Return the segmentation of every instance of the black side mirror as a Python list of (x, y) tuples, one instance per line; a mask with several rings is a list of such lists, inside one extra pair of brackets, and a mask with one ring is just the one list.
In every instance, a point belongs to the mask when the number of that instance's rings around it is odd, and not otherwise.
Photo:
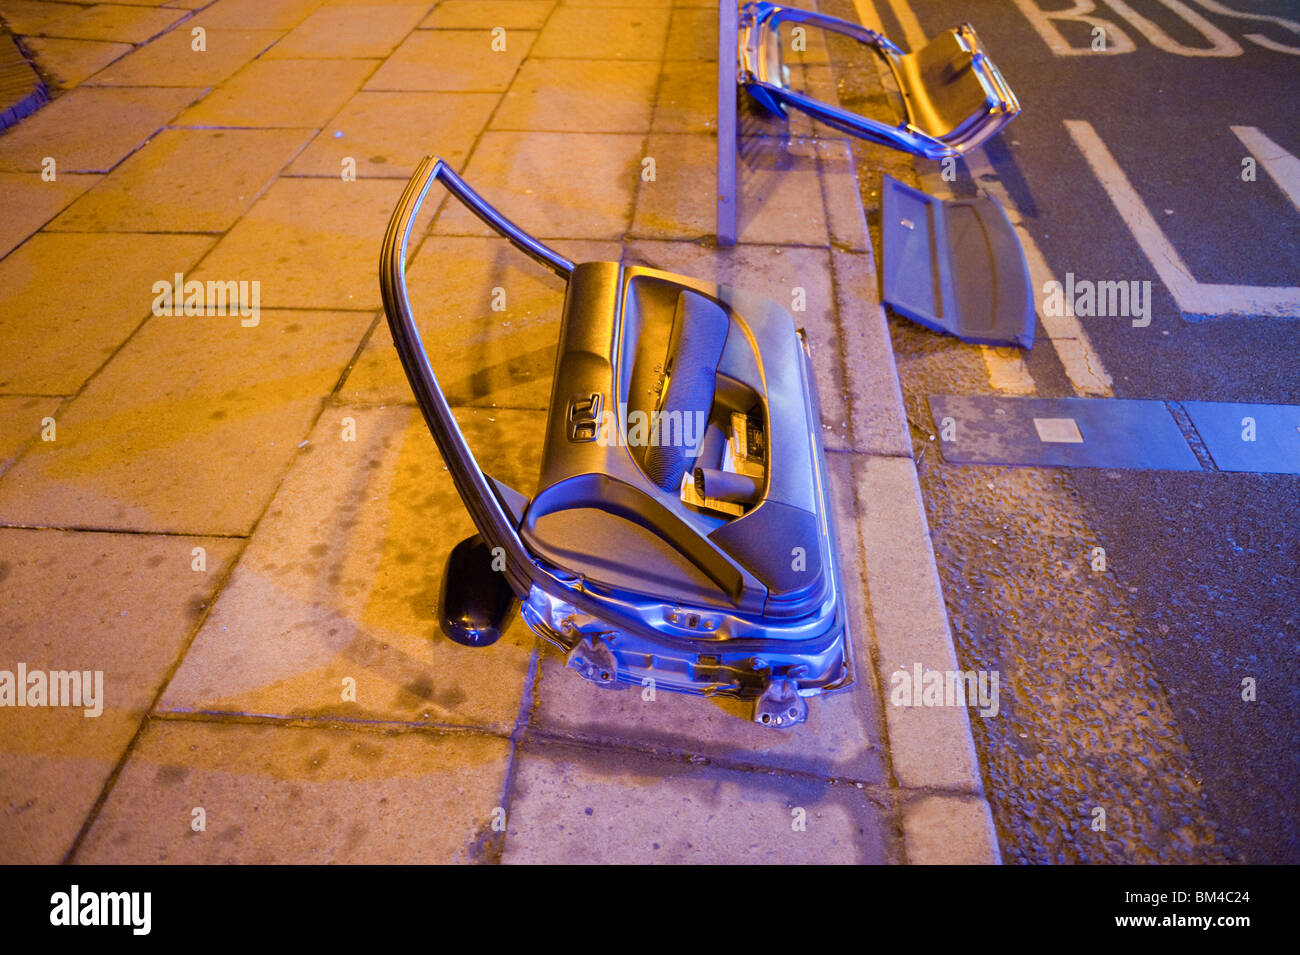
[[(518, 600), (506, 577), (502, 556), (494, 555), (481, 536), (477, 534), (458, 543), (449, 556), (440, 593), (438, 614), (440, 627), (445, 635), (454, 642), (471, 647), (483, 647), (495, 643), (507, 627), (518, 606)], [(501, 569), (493, 568), (494, 560)]]

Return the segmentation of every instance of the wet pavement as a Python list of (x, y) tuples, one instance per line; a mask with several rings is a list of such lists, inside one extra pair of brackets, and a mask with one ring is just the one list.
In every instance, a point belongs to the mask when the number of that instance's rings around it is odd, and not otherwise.
[[(49, 106), (0, 136), (5, 218), (0, 234), (0, 589), (0, 667), (102, 671), (103, 715), (45, 706), (0, 711), (0, 859), (37, 862), (686, 861), (739, 862), (992, 862), (998, 855), (965, 710), (887, 708), (878, 689), (884, 658), (950, 665), (951, 649), (882, 320), (861, 322), (859, 304), (875, 301), (875, 272), (846, 142), (821, 130), (742, 117), (745, 190), (737, 249), (712, 246), (714, 12), (709, 4), (612, 0), (363, 4), (325, 0), (214, 0), (100, 6), (0, 0), (0, 11), (62, 89)], [(385, 223), (417, 159), (437, 150), (500, 210), (568, 256), (645, 262), (801, 303), (816, 370), (859, 678), (853, 690), (815, 702), (810, 723), (782, 735), (751, 723), (743, 706), (673, 694), (611, 693), (584, 684), (518, 620), (495, 646), (474, 650), (443, 640), (434, 621), (445, 556), (472, 527), (406, 387), (381, 313), (376, 268)], [(411, 244), (410, 289), (432, 359), (485, 470), (527, 493), (534, 488), (563, 287), (456, 208), (430, 198)], [(170, 310), (171, 287), (190, 281), (231, 284), (225, 309)], [(824, 51), (812, 45), (798, 70), (831, 96)]]

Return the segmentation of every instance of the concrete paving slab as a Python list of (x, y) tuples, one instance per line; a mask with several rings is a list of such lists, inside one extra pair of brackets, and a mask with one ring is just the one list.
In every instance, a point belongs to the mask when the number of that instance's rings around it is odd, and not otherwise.
[(739, 208), (739, 242), (826, 246), (828, 230), (814, 141), (808, 140), (784, 140), (765, 136), (742, 136), (738, 147), (741, 165), (740, 177), (742, 192)]
[(623, 744), (713, 760), (721, 765), (773, 767), (842, 780), (881, 784), (888, 778), (871, 666), (871, 635), (859, 542), (854, 526), (855, 515), (854, 480), (842, 456), (836, 456), (830, 477), (844, 586), (847, 598), (856, 681), (854, 687), (809, 701), (809, 721), (788, 731), (773, 730), (751, 722), (751, 703), (662, 692), (649, 695), (641, 688), (610, 690), (593, 686), (565, 667), (562, 655), (544, 646), (531, 724), (547, 735), (603, 743)]
[(508, 30), (513, 29), (539, 30), (556, 5), (554, 0), (442, 0), (420, 24), (422, 28), (458, 29), (481, 28), (490, 29), (499, 26)]
[(732, 286), (772, 299), (790, 312), (797, 326), (834, 326), (834, 299), (828, 250), (764, 245), (743, 245), (727, 248), (684, 242), (638, 239), (627, 243), (627, 260)]
[(492, 120), (490, 128), (497, 130), (540, 130), (596, 133), (645, 132), (649, 130), (659, 72), (659, 64), (647, 62), (529, 58), (521, 67)]
[(664, 52), (670, 16), (670, 10), (641, 3), (632, 8), (610, 8), (594, 14), (592, 9), (564, 4), (553, 12), (539, 36), (531, 55), (537, 57), (566, 57), (582, 59), (623, 59), (660, 61)]
[(25, 37), (24, 42), (36, 57), (45, 75), (65, 89), (75, 87), (107, 66), (132, 51), (132, 44), (47, 37)]
[[(29, 672), (84, 670), (102, 673), (102, 713), (86, 717), (86, 706), (0, 708), (0, 839), (6, 863), (58, 863), (66, 854), (108, 778), (184, 648), (209, 598), (237, 553), (240, 542), (220, 539), (0, 529), (0, 600), (6, 610), (0, 618), (0, 642), (6, 650), (2, 668), (13, 674), (21, 662)], [(193, 571), (195, 547), (204, 547), (204, 571)], [(51, 613), (58, 613), (58, 626), (51, 625)]]
[(97, 4), (86, 6), (58, 3), (24, 3), (15, 5), (12, 14), (7, 2), (6, 15), (11, 30), (20, 35), (32, 35), (138, 44), (149, 40), (186, 16), (185, 11), (117, 4)]
[(773, 767), (836, 778), (880, 784), (885, 780), (883, 742), (866, 728), (874, 723), (869, 707), (874, 706), (869, 689), (840, 692), (809, 702), (809, 721), (789, 731), (773, 730), (751, 722), (752, 704), (736, 700), (693, 696), (633, 687), (613, 691), (593, 686), (565, 667), (563, 654), (544, 646), (533, 723), (549, 736), (605, 745), (628, 745), (712, 760), (731, 767)]
[(286, 31), (294, 28), (322, 4), (322, 0), (219, 0), (205, 8), (188, 24), (208, 29), (279, 30)]
[(909, 864), (974, 865), (998, 865), (1001, 861), (990, 809), (986, 799), (971, 797), (923, 796), (907, 802), (903, 809), (903, 821)]
[[(241, 35), (294, 30), (300, 44), (191, 82), (224, 84), (181, 120), (185, 125), (294, 125), (319, 132), (310, 146), (193, 271), (200, 280), (260, 279), (261, 327), (241, 330), (236, 317), (169, 319), (175, 330), (233, 321), (225, 342), (152, 342), (149, 321), (74, 403), (56, 405), (76, 375), (54, 362), (51, 341), (83, 342), (84, 331), (39, 326), (12, 388), (0, 359), (1, 424), (17, 414), (22, 455), (0, 479), (0, 521), (10, 496), (45, 523), (58, 509), (153, 524), (136, 500), (170, 499), (179, 515), (216, 501), (236, 515), (245, 487), (226, 471), (230, 457), (275, 441), (266, 461), (236, 461), (261, 490), (287, 471), (228, 586), (167, 692), (164, 715), (142, 740), (79, 858), (90, 861), (391, 860), (393, 830), (349, 828), (344, 813), (372, 817), (393, 790), (367, 777), (344, 744), (315, 745), (300, 757), (309, 786), (327, 761), (347, 766), (323, 788), (304, 790), (273, 767), (292, 764), (284, 734), (317, 734), (297, 723), (325, 720), (342, 739), (381, 738), (384, 723), (420, 736), (451, 726), (502, 736), (513, 728), (538, 643), (518, 619), (496, 647), (475, 651), (445, 641), (433, 621), (446, 551), (472, 527), (412, 402), (382, 318), (308, 441), (248, 434), (263, 406), (296, 402), (209, 387), (177, 397), (149, 379), (180, 354), (209, 358), (199, 377), (214, 384), (223, 369), (294, 395), (315, 386), (285, 372), (295, 352), (271, 347), (249, 361), (230, 343), (290, 313), (305, 324), (325, 309), (360, 342), (378, 304), (374, 265), (381, 234), (405, 178), (427, 142), (503, 211), (577, 261), (615, 258), (647, 186), (668, 186), (660, 200), (675, 228), (631, 244), (627, 258), (764, 292), (790, 308), (799, 287), (820, 390), (826, 446), (892, 455), (830, 454), (860, 689), (815, 702), (810, 725), (769, 746), (742, 714), (687, 696), (600, 693), (561, 668), (556, 653), (544, 650), (526, 757), (539, 782), (510, 806), (510, 861), (587, 852), (545, 829), (558, 821), (593, 845), (694, 859), (925, 861), (979, 855), (979, 786), (965, 710), (890, 706), (891, 651), (906, 648), (908, 661), (942, 661), (948, 625), (937, 583), (893, 372), (848, 151), (841, 137), (797, 117), (784, 124), (744, 112), (742, 246), (731, 254), (712, 249), (712, 204), (695, 211), (688, 201), (713, 174), (714, 5), (706, 0), (535, 0), (439, 3), (377, 74), (332, 57), (385, 56), (368, 48), (396, 0), (219, 0), (144, 49), (184, 51), (190, 24)], [(436, 367), (441, 367), (463, 426), (489, 470), (530, 493), (540, 455), (541, 411), (548, 395), (562, 286), (450, 205), (424, 239), (439, 197), (432, 197), (415, 232), (411, 290)], [(103, 150), (130, 107), (115, 114), (84, 107), (81, 124), (54, 123), (42, 137), (0, 138), (0, 167), (38, 173), (44, 156), (84, 153), (111, 168), (170, 120)], [(193, 769), (254, 825), (224, 821), (219, 849), (188, 828), (193, 801), (180, 798), (172, 831), (136, 810)], [(192, 267), (158, 269), (169, 257), (135, 247), (120, 261), (151, 263), (109, 302), (144, 302), (134, 321), (96, 321), (90, 341), (112, 343), (68, 390), (73, 391), (146, 317), (151, 283)], [(418, 845), (418, 861), (497, 860), (504, 840), (479, 812), (465, 837)], [(129, 447), (140, 472), (184, 471), (191, 501), (102, 468), (110, 444)], [(107, 438), (86, 440), (85, 399), (105, 392), (127, 357), (138, 367), (118, 383)], [(56, 775), (94, 793), (114, 764), (42, 753)], [(496, 778), (495, 808), (505, 797), (505, 740), (493, 740), (502, 749), (499, 777), (444, 754), (429, 759), (439, 780)], [(790, 827), (792, 808), (754, 785), (790, 779), (812, 788), (806, 833)], [(77, 436), (76, 459), (32, 440), (28, 416), (50, 406), (58, 419), (59, 443)], [(811, 91), (835, 94), (820, 45), (792, 69)], [(587, 98), (618, 84), (592, 78), (640, 77), (597, 116), (578, 117)], [(566, 776), (556, 770), (560, 739), (604, 748)], [(261, 813), (289, 811), (303, 796), (328, 808), (303, 814), (286, 839)], [(752, 839), (775, 806), (778, 833), (813, 838), (813, 850)], [(22, 247), (0, 263), (0, 297), (8, 271), (27, 282), (38, 261)], [(666, 802), (680, 797), (727, 807), (712, 820)], [(630, 750), (676, 755), (639, 770), (624, 761)], [(72, 506), (76, 481), (109, 494)], [(508, 53), (491, 52), (491, 27), (508, 28)], [(292, 721), (254, 739), (249, 720)], [(139, 762), (152, 740), (177, 759)], [(657, 158), (656, 183), (640, 180), (644, 156)], [(506, 88), (497, 128), (477, 137)], [(343, 678), (356, 679), (359, 703), (342, 698)], [(148, 404), (176, 406), (171, 418), (149, 417)], [(138, 97), (177, 91), (97, 88)], [(349, 155), (362, 182), (338, 178)], [(900, 755), (890, 768), (881, 723)], [(345, 417), (357, 426), (356, 442), (341, 441)], [(103, 75), (128, 74), (136, 53)], [(323, 63), (328, 103), (315, 100)], [(490, 308), (495, 288), (505, 292), (505, 311)]]
[(911, 441), (902, 401), (886, 317), (878, 301), (873, 255), (834, 250), (832, 254), (849, 414), (852, 449), (875, 454), (911, 457)]
[(870, 253), (871, 247), (851, 147), (847, 141), (819, 138), (815, 142), (831, 241), (837, 247), (855, 252)]
[(202, 89), (100, 89), (83, 87), (69, 92), (0, 136), (0, 170), (38, 172), (42, 170), (46, 156), (56, 160), (56, 172), (106, 172), (135, 150), (202, 94)]
[(168, 0), (114, 0), (114, 2), (124, 5), (133, 6), (164, 7), (181, 7), (182, 4), (171, 2)]
[(638, 176), (635, 214), (630, 232), (637, 239), (673, 239), (696, 240), (711, 237), (715, 231), (715, 199), (712, 189), (698, 189), (700, 182), (711, 182), (716, 175), (716, 138), (706, 134), (676, 134), (652, 132), (646, 141), (645, 154), (655, 161), (655, 177), (652, 182)]
[(354, 165), (357, 178), (409, 178), (422, 156), (435, 153), (459, 170), (474, 142), (501, 98), (495, 93), (375, 92), (363, 91), (353, 97), (291, 165), (287, 174), (338, 178)]
[[(471, 726), (507, 734), (515, 722), (528, 676), (534, 637), (517, 618), (497, 644), (471, 649), (451, 642), (438, 631), (436, 615), (445, 561), (453, 546), (474, 530), (419, 412), (409, 407), (366, 409), (331, 406), (323, 413), (159, 706), (163, 711), (258, 714), (290, 718)], [(543, 414), (493, 410), (464, 411), (458, 419), (486, 472), (531, 495), (540, 466)], [(355, 441), (344, 440), (347, 419), (355, 424)], [(353, 698), (345, 698), (345, 680), (356, 681)]]
[[(631, 221), (634, 188), (641, 172), (643, 136), (634, 134), (603, 134), (485, 131), (462, 177), (512, 221), (538, 238), (622, 239)], [(485, 235), (491, 231), (459, 204), (447, 204), (433, 226), (438, 234)], [(574, 155), (583, 157), (580, 169), (573, 162)]]
[[(741, 243), (827, 246), (827, 225), (815, 157), (795, 155), (779, 141), (763, 137), (742, 137), (740, 170), (739, 239)], [(699, 189), (698, 184), (716, 176), (716, 138), (708, 135), (652, 132), (647, 141), (646, 154), (656, 159), (656, 180), (639, 182), (633, 233), (637, 238), (669, 238), (692, 239), (712, 237), (716, 228), (713, 192)]]
[(166, 129), (122, 163), (48, 225), (48, 231), (102, 232), (223, 232), (229, 229), (311, 137), (307, 130), (253, 129)]
[(32, 63), (19, 47), (16, 39), (0, 22), (0, 130), (6, 129), (37, 110), (49, 101), (49, 87)]
[(374, 69), (373, 61), (341, 59), (283, 60), (258, 59), (246, 66), (181, 116), (176, 125), (191, 126), (299, 127), (320, 128), (349, 100)]
[(716, 129), (716, 66), (712, 64), (683, 61), (664, 62), (651, 128), (658, 132), (704, 133)]
[(717, 63), (718, 41), (718, 14), (716, 9), (706, 9), (677, 7), (673, 9), (665, 52), (665, 59), (670, 60)]
[(795, 776), (738, 772), (676, 760), (657, 759), (626, 751), (530, 741), (518, 752), (511, 794), (503, 862), (520, 864), (701, 863), (730, 864), (795, 863), (849, 864), (882, 863), (896, 857), (885, 814), (854, 786)]
[[(755, 124), (762, 127), (765, 134), (797, 140), (843, 142), (844, 133), (815, 120), (798, 109), (789, 109), (783, 119), (772, 116), (755, 103), (747, 94), (741, 98), (742, 112), (748, 112)], [(838, 102), (836, 80), (828, 67), (816, 64), (808, 65), (792, 62), (785, 65), (790, 74), (789, 85), (816, 99), (834, 104)], [(853, 203), (860, 208), (863, 202), (855, 194)], [(742, 120), (742, 129), (746, 128)]]
[(789, 299), (782, 303), (789, 308), (798, 328), (803, 328), (810, 348), (820, 411), (821, 435), (823, 446), (830, 451), (848, 448), (852, 422), (842, 352), (842, 338), (836, 313), (835, 296), (829, 262), (816, 254), (822, 251), (791, 248), (784, 251), (781, 257), (803, 258), (805, 250), (813, 265), (799, 270), (795, 277), (798, 285), (791, 287)]
[(29, 35), (37, 33), (41, 27), (62, 15), (66, 15), (81, 11), (56, 8), (43, 0), (6, 0), (5, 20), (10, 32), (20, 35)]
[(89, 84), (98, 86), (199, 87), (214, 86), (222, 82), (275, 43), (284, 33), (272, 30), (206, 30), (203, 50), (195, 50), (192, 31), (181, 26), (141, 47), (95, 75)]
[(367, 90), (456, 91), (505, 92), (537, 35), (531, 31), (512, 30), (505, 39), (505, 50), (494, 50), (491, 32), (479, 29), (458, 31), (420, 30), (409, 35), (376, 72), (366, 85)]
[(417, 4), (377, 4), (321, 7), (311, 13), (266, 55), (272, 58), (385, 58), (424, 16), (428, 9), (428, 3)]
[[(386, 226), (404, 185), (394, 180), (360, 180), (285, 178), (277, 180), (218, 244), (193, 277), (202, 281), (240, 278), (260, 280), (262, 308), (356, 309), (372, 311), (381, 305), (377, 272), (378, 251)], [(428, 220), (429, 211), (415, 227), (417, 235)]]
[[(37, 234), (0, 262), (0, 339), (8, 344), (0, 354), (0, 393), (35, 394), (75, 394), (90, 375), (105, 362), (150, 313), (152, 283), (188, 269), (212, 246), (211, 238), (191, 236)], [(50, 288), (60, 288), (60, 308), (51, 308)], [(75, 271), (67, 269), (70, 262), (78, 263)]]
[(0, 21), (0, 131), (11, 127), (49, 102), (53, 81), (47, 82), (20, 48), (17, 40)]
[(250, 533), (328, 395), (357, 348), (372, 318), (368, 314), (263, 310), (255, 327), (243, 327), (238, 315), (153, 316), (78, 397), (57, 416), (57, 441), (36, 443), (0, 480), (0, 521), (18, 524), (240, 535)]
[(47, 181), (38, 173), (0, 173), (0, 191), (5, 197), (5, 216), (0, 222), (0, 259), (48, 223), (60, 212), (104, 177), (97, 175), (66, 173), (52, 181)]
[(44, 427), (44, 419), (54, 414), (62, 402), (60, 397), (51, 397), (12, 395), (0, 397), (0, 474), (8, 466), (29, 441), (36, 439)]
[[(155, 721), (140, 742), (75, 859), (87, 863), (279, 864), (294, 863), (415, 864), (495, 861), (501, 837), (490, 828), (505, 787), (509, 748), (507, 741), (478, 735), (376, 734), (343, 730)], [(205, 831), (194, 831), (195, 808), (204, 810)]]
[[(422, 244), (407, 268), (408, 289), (429, 358), (450, 403), (545, 411), (549, 403), (566, 283), (538, 266), (502, 239), (431, 236)], [(366, 404), (403, 404), (414, 400), (396, 352), (386, 321), (370, 338), (339, 393), (344, 400)], [(561, 252), (577, 261), (617, 261), (622, 250), (616, 243), (564, 243)], [(501, 311), (493, 310), (494, 297), (500, 295)]]
[(904, 684), (892, 678), (895, 672), (914, 673), (914, 667), (946, 673), (958, 669), (914, 466), (909, 458), (853, 455), (851, 467), (857, 482), (858, 530), (863, 542), (876, 648), (877, 678), (884, 704), (892, 767), (901, 788), (931, 788), (982, 795), (983, 788), (969, 727), (970, 716), (963, 705), (913, 705), (915, 697), (893, 698), (893, 692)]
[(95, 720), (84, 718), (82, 710), (27, 709), (8, 711), (3, 723), (4, 738), (0, 743), (0, 842), (4, 847), (4, 864), (58, 864), (70, 849), (83, 823), (138, 726), (139, 719), (131, 720), (119, 713), (107, 713)]

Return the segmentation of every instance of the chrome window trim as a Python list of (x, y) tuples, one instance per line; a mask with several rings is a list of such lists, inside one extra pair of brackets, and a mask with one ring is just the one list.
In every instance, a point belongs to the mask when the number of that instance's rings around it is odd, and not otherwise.
[[(962, 155), (979, 146), (1009, 122), (1021, 110), (1017, 98), (983, 48), (971, 24), (963, 24), (952, 31), (961, 47), (971, 55), (971, 66), (986, 95), (985, 110), (972, 116), (957, 129), (942, 137), (928, 133), (918, 125), (909, 92), (912, 87), (905, 68), (907, 54), (882, 34), (851, 22), (800, 9), (764, 2), (748, 3), (741, 11), (738, 44), (738, 80), (768, 109), (782, 114), (786, 105), (796, 108), (835, 129), (932, 159)], [(768, 44), (783, 23), (803, 23), (856, 39), (885, 60), (898, 85), (907, 115), (897, 126), (870, 118), (812, 98), (787, 86), (779, 62), (773, 63), (766, 54)]]

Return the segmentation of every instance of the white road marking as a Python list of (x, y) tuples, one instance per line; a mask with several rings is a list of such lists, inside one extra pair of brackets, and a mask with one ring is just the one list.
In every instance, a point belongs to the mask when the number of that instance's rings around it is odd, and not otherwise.
[[(1199, 5), (1209, 11), (1216, 14), (1240, 19), (1274, 23), (1296, 34), (1300, 34), (1300, 23), (1279, 16), (1239, 11), (1228, 7), (1216, 0), (1195, 0)], [(1288, 46), (1261, 34), (1245, 34), (1245, 38), (1269, 50), (1292, 55), (1300, 55), (1300, 47)]]
[[(1136, 45), (1126, 32), (1110, 20), (1094, 15), (1095, 7), (1093, 0), (1078, 0), (1071, 9), (1044, 11), (1035, 0), (1014, 0), (1022, 13), (1056, 55), (1102, 55), (1136, 52)], [(1139, 13), (1123, 0), (1108, 0), (1108, 5), (1153, 46), (1168, 53), (1191, 57), (1235, 57), (1243, 54), (1243, 48), (1231, 37), (1181, 0), (1160, 0), (1160, 3), (1203, 37), (1210, 46), (1189, 46), (1174, 39), (1153, 21)], [(1090, 27), (1090, 36), (1101, 30), (1106, 44), (1100, 49), (1093, 49), (1091, 43), (1081, 47), (1070, 45), (1053, 21), (1073, 21)]]
[(1235, 57), (1243, 54), (1243, 48), (1229, 36), (1194, 10), (1178, 0), (1160, 0), (1163, 5), (1174, 12), (1204, 37), (1212, 45), (1208, 47), (1190, 47), (1176, 41), (1152, 21), (1141, 15), (1122, 0), (1108, 0), (1109, 5), (1122, 16), (1154, 46), (1166, 52), (1189, 57)]
[[(1138, 49), (1131, 37), (1112, 20), (1096, 14), (1095, 0), (1075, 0), (1074, 6), (1066, 9), (1043, 10), (1039, 0), (1015, 0), (1016, 5), (1056, 56), (1109, 55), (1134, 52)], [(1210, 46), (1189, 46), (1176, 40), (1152, 20), (1142, 15), (1124, 0), (1107, 0), (1108, 5), (1155, 48), (1171, 54), (1192, 57), (1236, 57), (1244, 54), (1242, 46), (1224, 31), (1193, 9), (1183, 0), (1158, 0), (1161, 4), (1203, 37)], [(1217, 16), (1271, 23), (1300, 35), (1300, 23), (1283, 17), (1235, 10), (1216, 0), (1194, 0), (1201, 7)], [(1057, 22), (1074, 22), (1086, 26), (1091, 37), (1098, 29), (1105, 35), (1105, 46), (1095, 51), (1090, 43), (1080, 46), (1071, 45), (1057, 26)], [(1263, 48), (1290, 55), (1300, 55), (1300, 47), (1290, 46), (1259, 33), (1246, 33), (1243, 38)]]
[[(883, 24), (873, 0), (852, 0), (860, 23), (867, 28), (887, 36), (884, 31)], [(888, 4), (892, 0), (882, 0)], [(911, 18), (915, 21), (915, 15)]]
[(1121, 217), (1184, 314), (1214, 316), (1234, 315), (1247, 316), (1300, 317), (1300, 288), (1290, 287), (1213, 284), (1198, 282), (1167, 238), (1106, 146), (1089, 122), (1078, 120), (1065, 120), (1065, 126), (1106, 191)]
[(1035, 383), (1018, 349), (1013, 346), (1003, 347), (980, 345), (980, 349), (991, 386), (1000, 393), (1020, 395), (1035, 395), (1037, 392)]
[(1248, 126), (1230, 126), (1233, 132), (1300, 212), (1300, 159), (1292, 155), (1273, 141), (1257, 128)]
[(915, 52), (924, 46), (928, 40), (915, 14), (906, 0), (888, 0), (895, 16), (899, 21), (909, 52)]
[[(1074, 7), (1067, 10), (1044, 11), (1032, 0), (1014, 0), (1022, 13), (1055, 55), (1062, 56), (1085, 55), (1110, 55), (1135, 52), (1136, 46), (1131, 38), (1111, 21), (1094, 15), (1095, 5), (1092, 0), (1077, 0)], [(1094, 51), (1090, 45), (1079, 47), (1072, 46), (1053, 22), (1057, 20), (1072, 20), (1103, 31), (1106, 41), (1103, 49)]]
[[(1072, 303), (1067, 303), (1062, 315), (1050, 315), (1037, 308), (1040, 319), (1077, 394), (1104, 397), (1113, 397), (1112, 380), (1072, 308)], [(1003, 186), (982, 150), (965, 155), (964, 161), (969, 173), (985, 192), (1001, 204), (1015, 228), (1024, 252), (1036, 300), (1048, 282), (1057, 280), (1024, 220), (1023, 215)]]

